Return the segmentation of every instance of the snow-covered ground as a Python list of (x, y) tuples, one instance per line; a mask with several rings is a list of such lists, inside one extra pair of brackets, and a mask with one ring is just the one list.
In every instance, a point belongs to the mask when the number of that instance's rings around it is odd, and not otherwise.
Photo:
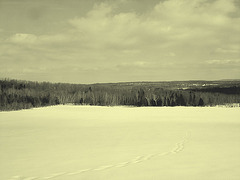
[(9, 112), (0, 112), (0, 180), (7, 180), (131, 180), (177, 180), (181, 179), (202, 180), (239, 180), (240, 174), (240, 108), (203, 107), (108, 107), (72, 106), (68, 105)]

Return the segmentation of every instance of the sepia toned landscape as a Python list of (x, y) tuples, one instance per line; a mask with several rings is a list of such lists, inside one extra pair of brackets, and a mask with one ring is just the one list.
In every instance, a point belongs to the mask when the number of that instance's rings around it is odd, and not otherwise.
[(240, 23), (240, 0), (0, 0), (0, 180), (239, 180), (240, 174)]

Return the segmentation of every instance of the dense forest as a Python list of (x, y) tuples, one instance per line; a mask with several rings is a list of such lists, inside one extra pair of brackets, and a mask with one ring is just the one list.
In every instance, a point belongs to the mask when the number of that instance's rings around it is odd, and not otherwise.
[(116, 83), (94, 84), (74, 84), (60, 83), (38, 82), (4, 79), (3, 79), (0, 82), (0, 110), (11, 110), (26, 109), (34, 107), (38, 107), (62, 104), (69, 104), (67, 103), (82, 105), (116, 106), (118, 105), (137, 106), (210, 106), (240, 103), (240, 81), (188, 81), (156, 82), (136, 82)]

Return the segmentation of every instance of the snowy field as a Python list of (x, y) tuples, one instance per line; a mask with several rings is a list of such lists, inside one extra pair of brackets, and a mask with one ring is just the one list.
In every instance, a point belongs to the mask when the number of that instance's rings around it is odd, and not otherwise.
[(7, 180), (122, 180), (235, 180), (239, 180), (240, 176), (240, 108), (206, 107), (117, 107), (74, 106), (68, 105), (9, 112), (0, 112), (0, 180)]

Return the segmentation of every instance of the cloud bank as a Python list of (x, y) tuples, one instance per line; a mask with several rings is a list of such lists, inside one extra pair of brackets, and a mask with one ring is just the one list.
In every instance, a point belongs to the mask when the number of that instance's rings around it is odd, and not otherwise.
[[(151, 9), (143, 12), (118, 10), (119, 3), (128, 3), (128, 1), (119, 1), (95, 3), (93, 7), (83, 16), (77, 16), (65, 20), (63, 30), (55, 33), (49, 33), (45, 30), (39, 35), (31, 33), (21, 33), (11, 34), (2, 41), (0, 48), (6, 50), (0, 54), (3, 60), (9, 62), (5, 64), (6, 69), (14, 69), (18, 67), (22, 68), (24, 72), (19, 71), (19, 74), (26, 75), (26, 69), (35, 69), (35, 72), (47, 74), (49, 70), (56, 75), (61, 72), (68, 73), (66, 72), (71, 71), (67, 76), (74, 79), (74, 73), (81, 76), (80, 81), (92, 82), (99, 81), (157, 80), (203, 79), (217, 79), (223, 76), (229, 76), (229, 72), (232, 72), (231, 77), (225, 78), (239, 78), (240, 73), (237, 69), (240, 64), (240, 22), (239, 7), (234, 0), (166, 0), (155, 4)], [(36, 65), (39, 68), (32, 68)], [(227, 63), (228, 67), (224, 68)], [(5, 74), (3, 70), (1, 74)]]

